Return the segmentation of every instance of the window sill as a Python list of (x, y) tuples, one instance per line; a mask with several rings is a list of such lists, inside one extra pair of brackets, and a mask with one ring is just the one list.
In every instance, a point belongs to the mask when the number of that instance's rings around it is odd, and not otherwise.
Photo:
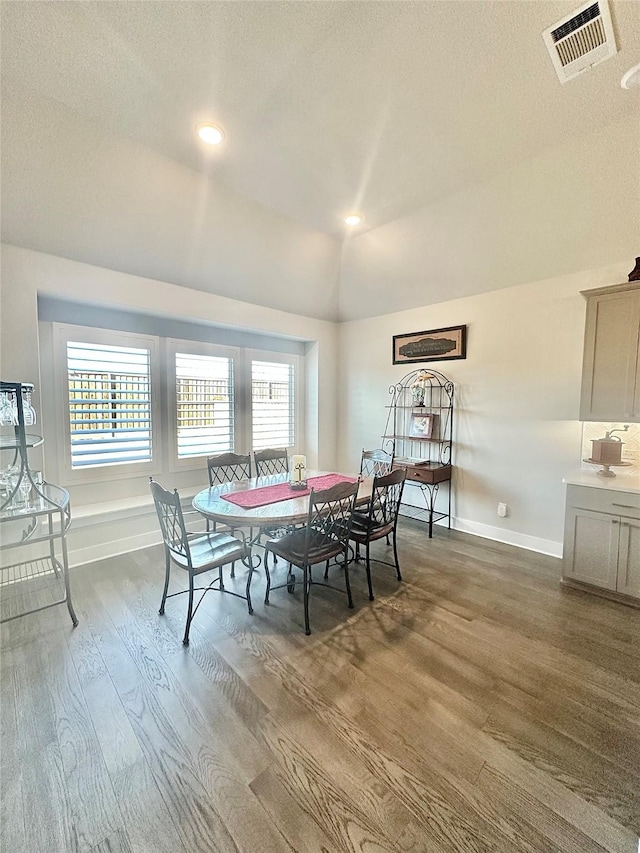
[[(149, 495), (82, 505), (73, 505), (71, 514), (73, 527), (78, 528), (88, 527), (97, 524), (109, 523), (122, 520), (130, 520), (136, 517), (140, 517), (155, 513), (153, 498)], [(181, 492), (181, 501), (184, 510), (190, 510), (192, 499), (197, 491)]]

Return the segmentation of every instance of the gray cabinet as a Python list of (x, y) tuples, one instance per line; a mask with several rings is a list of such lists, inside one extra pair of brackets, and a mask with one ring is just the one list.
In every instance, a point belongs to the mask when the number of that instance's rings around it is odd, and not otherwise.
[(571, 485), (567, 487), (563, 563), (563, 578), (572, 581), (577, 581), (640, 600), (640, 494)]
[(633, 282), (613, 287), (583, 292), (587, 303), (580, 413), (580, 419), (584, 421), (627, 422), (640, 422), (640, 283)]

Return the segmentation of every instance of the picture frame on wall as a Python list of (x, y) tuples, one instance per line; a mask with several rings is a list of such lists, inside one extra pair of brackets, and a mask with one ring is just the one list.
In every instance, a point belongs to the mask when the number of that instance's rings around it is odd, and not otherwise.
[(462, 359), (466, 359), (466, 325), (461, 325), (425, 331), (397, 335), (393, 335), (393, 364), (399, 364)]
[(433, 436), (434, 420), (434, 415), (430, 413), (413, 413), (411, 417), (409, 434), (411, 438), (424, 439), (431, 439)]

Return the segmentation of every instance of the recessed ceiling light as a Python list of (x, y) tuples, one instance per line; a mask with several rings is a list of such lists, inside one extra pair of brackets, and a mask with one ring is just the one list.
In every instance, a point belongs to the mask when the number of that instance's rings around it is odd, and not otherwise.
[(361, 214), (353, 213), (344, 217), (344, 221), (347, 225), (351, 226), (355, 226), (361, 223), (363, 218)]
[(628, 70), (621, 79), (621, 87), (627, 89), (640, 88), (640, 63), (639, 63)]
[(210, 145), (219, 145), (224, 139), (224, 133), (222, 129), (214, 124), (204, 123), (197, 126), (197, 133), (201, 140)]

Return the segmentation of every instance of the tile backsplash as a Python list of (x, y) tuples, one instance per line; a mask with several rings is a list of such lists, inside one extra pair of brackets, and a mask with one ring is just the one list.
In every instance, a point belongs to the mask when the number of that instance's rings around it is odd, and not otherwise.
[[(640, 473), (640, 423), (631, 423), (627, 432), (616, 432), (613, 437), (618, 437), (623, 441), (622, 456), (622, 461), (630, 463), (632, 467), (616, 469), (618, 474), (626, 473), (635, 474)], [(581, 468), (585, 470), (594, 471), (599, 470), (600, 466), (583, 461), (591, 456), (592, 449), (591, 440), (605, 438), (605, 433), (611, 430), (624, 428), (625, 423), (583, 422)]]

